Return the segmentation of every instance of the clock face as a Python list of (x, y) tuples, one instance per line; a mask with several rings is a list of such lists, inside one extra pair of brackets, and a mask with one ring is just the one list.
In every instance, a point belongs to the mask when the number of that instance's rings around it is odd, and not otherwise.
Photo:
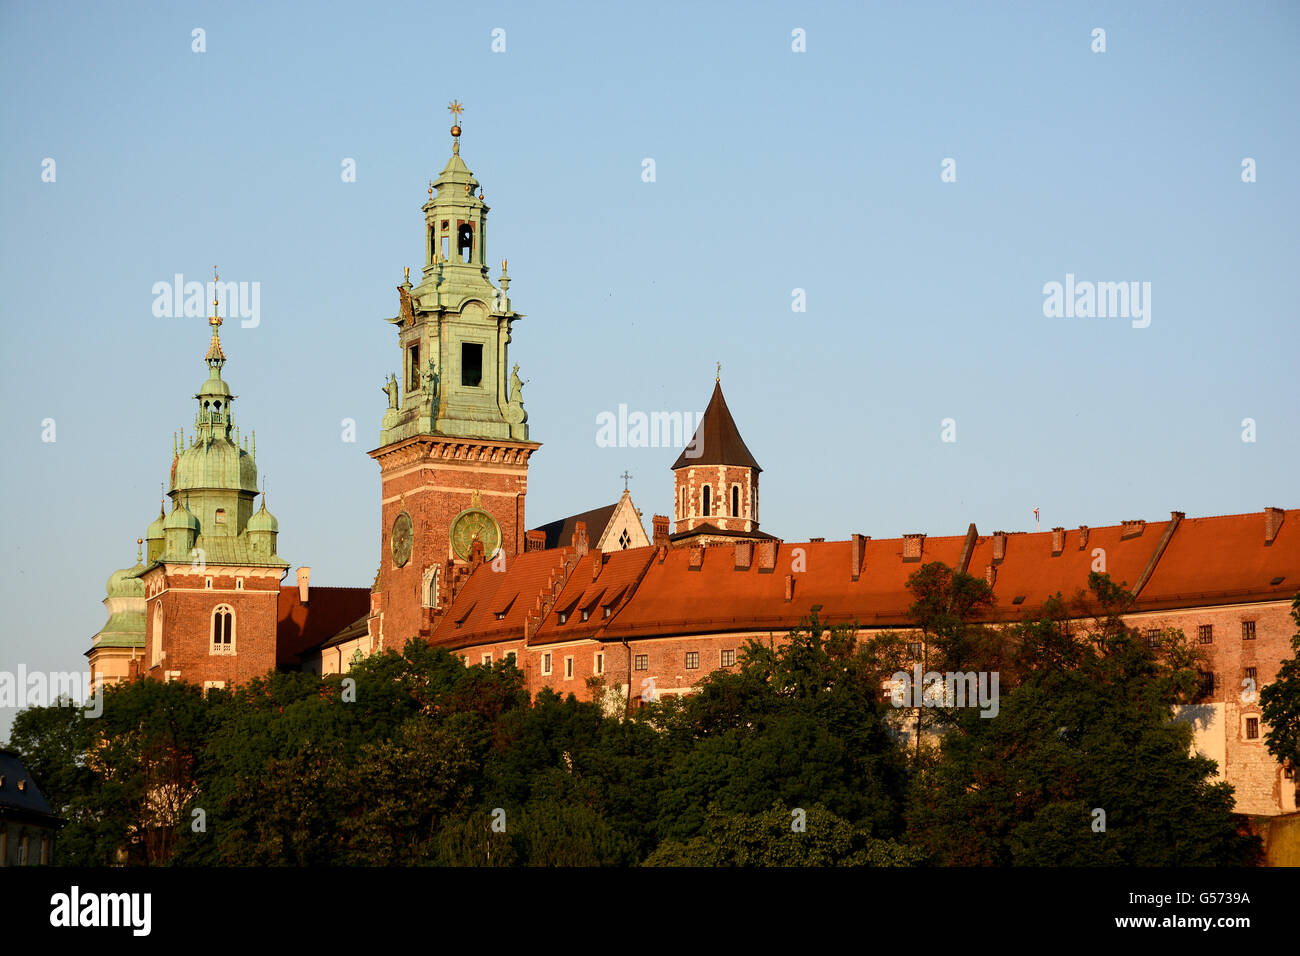
[(397, 567), (402, 567), (410, 560), (413, 540), (413, 526), (411, 518), (407, 512), (402, 511), (395, 520), (390, 535), (390, 542), (394, 562)]
[(456, 556), (462, 560), (467, 560), (471, 552), (473, 540), (480, 540), (483, 545), (484, 556), (489, 559), (493, 557), (500, 546), (501, 536), (499, 527), (491, 515), (484, 511), (472, 508), (463, 512), (453, 521), (451, 529), (451, 545)]

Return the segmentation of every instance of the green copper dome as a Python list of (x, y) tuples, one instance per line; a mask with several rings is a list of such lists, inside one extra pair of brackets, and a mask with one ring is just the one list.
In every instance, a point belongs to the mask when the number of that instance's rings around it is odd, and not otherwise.
[(199, 528), (199, 522), (195, 517), (178, 499), (172, 511), (164, 521), (164, 530), (182, 529), (196, 532)]
[(144, 597), (145, 591), (143, 581), (137, 576), (145, 570), (143, 563), (138, 563), (131, 568), (116, 570), (108, 579), (106, 585), (106, 597)]
[(241, 490), (257, 493), (257, 469), (252, 457), (223, 435), (209, 433), (201, 436), (179, 456), (173, 490), (218, 489)]
[(261, 507), (248, 521), (247, 528), (248, 532), (261, 532), (278, 533), (278, 520), (267, 510), (264, 495)]
[(145, 535), (145, 540), (158, 540), (164, 538), (165, 518), (165, 514), (162, 506), (160, 502), (160, 512), (156, 519), (149, 525)]

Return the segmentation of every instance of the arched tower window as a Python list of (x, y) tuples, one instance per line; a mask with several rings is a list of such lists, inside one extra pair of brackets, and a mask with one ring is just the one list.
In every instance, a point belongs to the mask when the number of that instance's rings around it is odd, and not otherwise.
[(422, 606), (429, 608), (438, 608), (438, 591), (439, 569), (435, 565), (426, 570), (423, 576), (421, 591), (422, 597)]
[(733, 485), (731, 489), (731, 516), (736, 517), (740, 517), (740, 490), (738, 485)]
[(162, 662), (163, 610), (161, 600), (155, 605), (151, 662), (151, 666), (155, 666)]
[(457, 251), (464, 263), (470, 263), (473, 249), (473, 228), (467, 223), (463, 223), (459, 225), (457, 233)]
[(211, 654), (218, 655), (235, 655), (234, 609), (228, 605), (223, 604), (216, 607), (212, 613), (211, 634)]
[(709, 486), (705, 485), (702, 490), (702, 506), (701, 513), (703, 517), (708, 517), (711, 515), (710, 508), (711, 502), (710, 500), (711, 490)]

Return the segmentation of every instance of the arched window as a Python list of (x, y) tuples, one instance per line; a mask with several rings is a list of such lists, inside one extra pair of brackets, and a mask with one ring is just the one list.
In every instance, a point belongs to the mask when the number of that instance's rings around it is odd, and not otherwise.
[(155, 606), (152, 643), (151, 666), (155, 666), (162, 662), (163, 610), (160, 600)]
[(458, 226), (457, 237), (457, 250), (464, 263), (469, 263), (471, 260), (473, 245), (473, 229), (467, 222)]
[(731, 515), (734, 517), (740, 517), (740, 490), (738, 485), (733, 485), (731, 491)]
[(702, 516), (706, 517), (710, 516), (710, 496), (711, 490), (709, 486), (705, 485), (702, 491), (702, 508), (701, 512)]
[(233, 608), (224, 604), (216, 607), (212, 613), (211, 636), (211, 655), (235, 655), (235, 640), (234, 613)]

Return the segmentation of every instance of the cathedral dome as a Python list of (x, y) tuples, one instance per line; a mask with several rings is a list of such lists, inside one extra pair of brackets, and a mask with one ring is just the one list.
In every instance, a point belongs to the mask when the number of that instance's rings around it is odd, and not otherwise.
[(165, 515), (160, 504), (160, 513), (154, 521), (150, 523), (145, 535), (145, 539), (150, 541), (162, 539), (164, 537), (165, 519)]
[(174, 490), (212, 489), (216, 488), (257, 492), (257, 477), (256, 466), (251, 455), (220, 434), (209, 438), (202, 438), (181, 453), (178, 460), (174, 485)]

